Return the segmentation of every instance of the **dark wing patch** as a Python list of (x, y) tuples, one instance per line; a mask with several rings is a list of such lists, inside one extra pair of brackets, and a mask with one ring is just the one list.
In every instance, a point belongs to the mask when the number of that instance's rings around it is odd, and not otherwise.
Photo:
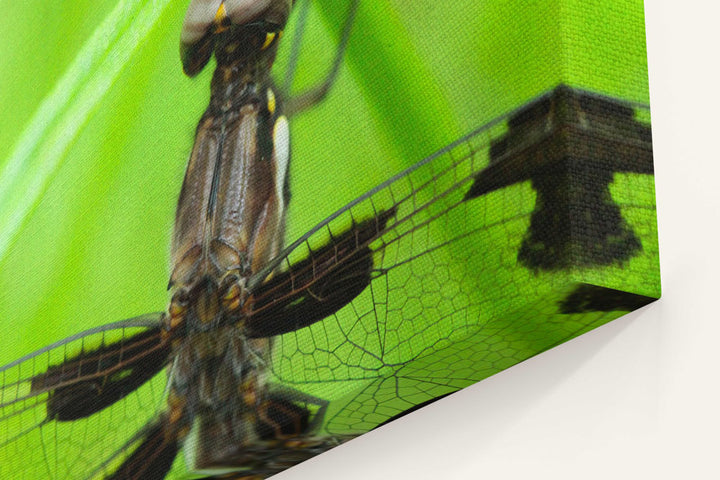
[(592, 312), (633, 311), (658, 299), (629, 292), (588, 284), (579, 284), (572, 292), (559, 303), (561, 313), (566, 314)]
[(128, 395), (154, 376), (166, 365), (171, 350), (169, 342), (162, 341), (160, 334), (160, 325), (156, 327), (98, 348), (80, 353), (61, 364), (50, 367), (46, 372), (34, 377), (31, 383), (31, 393), (50, 392), (47, 404), (47, 418), (60, 421), (70, 421), (89, 416), (103, 409)]
[(612, 199), (609, 187), (617, 173), (653, 174), (651, 127), (637, 120), (632, 106), (622, 101), (560, 85), (553, 92), (523, 107), (510, 117), (506, 134), (492, 142), (489, 165), (476, 175), (474, 183), (466, 197), (473, 198), (528, 180), (537, 194), (536, 207), (522, 245), (518, 253), (518, 262), (533, 270), (559, 270), (580, 266), (585, 267), (602, 266), (625, 262), (643, 251), (640, 239), (622, 216), (620, 208)]
[(166, 428), (169, 424), (166, 416), (161, 416), (147, 428), (139, 445), (114, 473), (107, 477), (106, 480), (127, 480), (160, 479), (164, 478), (171, 468), (180, 446), (176, 431), (172, 431), (172, 428)]
[(310, 325), (336, 312), (350, 302), (370, 284), (373, 267), (373, 250), (368, 245), (384, 233), (388, 221), (396, 213), (395, 209), (389, 209), (372, 218), (353, 225), (347, 231), (336, 237), (332, 237), (328, 243), (316, 251), (311, 251), (307, 258), (291, 266), (289, 270), (278, 274), (260, 287), (256, 293), (259, 299), (253, 306), (254, 313), (249, 315), (246, 326), (248, 337), (268, 337), (291, 332)]

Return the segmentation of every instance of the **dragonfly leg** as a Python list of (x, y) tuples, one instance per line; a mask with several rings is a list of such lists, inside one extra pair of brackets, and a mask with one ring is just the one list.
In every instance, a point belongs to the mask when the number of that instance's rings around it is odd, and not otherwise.
[(278, 386), (273, 386), (272, 391), (273, 396), (289, 401), (293, 403), (301, 402), (319, 407), (317, 411), (308, 425), (307, 432), (315, 432), (321, 425), (323, 421), (329, 405), (329, 401), (286, 386), (276, 385)]
[(285, 106), (285, 112), (288, 117), (299, 114), (323, 100), (337, 77), (344, 55), (360, 0), (351, 0), (336, 53), (329, 71), (325, 78), (318, 84), (299, 94), (292, 96), (290, 93), (300, 52), (303, 32), (309, 9), (309, 0), (300, 5), (297, 32), (293, 42), (288, 65), (283, 83), (283, 88), (286, 97)]
[(307, 21), (308, 14), (310, 9), (310, 0), (298, 1), (299, 5), (295, 7), (298, 12), (298, 18), (293, 38), (287, 66), (281, 89), (288, 94), (290, 93), (297, 65), (302, 43), (302, 39)]

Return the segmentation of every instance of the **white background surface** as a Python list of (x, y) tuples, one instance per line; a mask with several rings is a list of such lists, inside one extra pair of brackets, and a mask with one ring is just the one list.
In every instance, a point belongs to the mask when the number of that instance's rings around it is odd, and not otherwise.
[(646, 9), (652, 118), (663, 291), (662, 300), (510, 369), (383, 428), (275, 477), (279, 480), (392, 479), (720, 479), (720, 317), (720, 152), (720, 4), (707, 0), (647, 0)]

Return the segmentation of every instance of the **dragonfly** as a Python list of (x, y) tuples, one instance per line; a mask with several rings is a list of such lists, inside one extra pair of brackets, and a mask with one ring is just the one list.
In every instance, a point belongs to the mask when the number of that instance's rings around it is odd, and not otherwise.
[[(225, 471), (246, 477), (270, 475), (471, 383), (593, 327), (627, 307), (619, 302), (609, 313), (592, 306), (598, 293), (583, 287), (551, 294), (533, 307), (539, 313), (549, 305), (563, 305), (559, 321), (518, 329), (503, 316), (489, 314), (493, 302), (517, 297), (510, 274), (489, 282), (487, 276), (497, 276), (497, 265), (512, 266), (533, 213), (532, 190), (525, 187), (520, 209), (503, 209), (477, 190), (490, 166), (493, 141), (502, 136), (514, 111), (488, 123), (369, 191), (333, 214), (283, 249), (282, 209), (289, 200), (283, 168), (252, 188), (266, 189), (261, 198), (272, 198), (262, 215), (249, 215), (253, 222), (269, 222), (245, 231), (232, 224), (233, 209), (217, 224), (227, 237), (256, 236), (257, 248), (244, 259), (216, 238), (198, 238), (198, 223), (211, 212), (222, 211), (222, 200), (238, 200), (228, 192), (239, 169), (210, 174), (192, 168), (209, 168), (201, 161), (212, 149), (213, 115), (202, 118), (178, 205), (173, 246), (170, 304), (166, 311), (108, 324), (62, 340), (2, 368), (0, 450), (28, 476), (134, 478), (161, 478), (174, 465), (181, 443), (205, 475), (222, 475)], [(263, 22), (240, 23), (244, 43), (271, 55), (288, 12), (270, 10)], [(272, 128), (269, 152), (286, 139), (279, 100), (262, 88), (256, 99)], [(185, 42), (184, 67), (193, 74), (207, 57), (204, 33)], [(226, 35), (235, 28), (231, 2), (224, 2), (225, 12), (212, 11), (212, 35)], [(208, 415), (206, 407), (187, 407), (207, 390), (212, 396), (232, 389), (233, 397), (210, 401), (219, 407)], [(106, 426), (125, 421), (130, 404), (150, 412), (140, 425), (111, 429)], [(502, 238), (518, 240), (498, 253), (490, 247)], [(26, 458), (18, 454), (34, 443), (44, 448)], [(196, 256), (198, 241), (213, 253)], [(222, 338), (220, 347), (196, 339)], [(307, 97), (290, 107), (301, 111)], [(497, 289), (493, 295), (477, 295), (486, 289)], [(229, 387), (216, 379), (236, 379)]]

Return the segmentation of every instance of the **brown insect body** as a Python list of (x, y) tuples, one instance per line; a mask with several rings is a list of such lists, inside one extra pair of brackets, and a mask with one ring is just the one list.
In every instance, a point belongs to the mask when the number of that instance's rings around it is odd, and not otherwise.
[(284, 239), (285, 209), (289, 196), (287, 185), (288, 148), (287, 123), (277, 107), (269, 73), (274, 59), (282, 26), (260, 20), (246, 25), (231, 25), (212, 35), (217, 65), (212, 82), (210, 104), (199, 123), (178, 204), (172, 247), (173, 272), (169, 282), (173, 291), (166, 328), (171, 332), (175, 360), (171, 371), (168, 420), (165, 435), (188, 438), (186, 449), (192, 466), (200, 470), (248, 463), (242, 452), (248, 446), (284, 435), (299, 434), (307, 427), (307, 413), (290, 402), (272, 397), (267, 388), (265, 371), (270, 359), (271, 340), (267, 338), (247, 338), (243, 330), (242, 309), (248, 297), (244, 282), (279, 253)]
[[(260, 17), (235, 25), (224, 13), (224, 3), (212, 21), (207, 21), (207, 33), (181, 48), (184, 71), (191, 76), (202, 70), (213, 52), (218, 63), (212, 80), (210, 104), (200, 120), (178, 203), (172, 245), (171, 302), (162, 320), (161, 347), (171, 345), (170, 353), (159, 347), (158, 359), (172, 359), (169, 376), (167, 409), (136, 438), (138, 445), (109, 479), (165, 477), (182, 445), (188, 467), (195, 472), (222, 475), (226, 473), (264, 478), (324, 451), (351, 437), (313, 436), (323, 416), (323, 401), (285, 388), (273, 388), (268, 381), (273, 336), (301, 329), (337, 311), (362, 292), (371, 280), (372, 252), (367, 244), (382, 233), (396, 209), (378, 213), (376, 217), (352, 225), (350, 229), (287, 270), (274, 272), (284, 239), (286, 207), (290, 197), (287, 176), (290, 152), (288, 124), (277, 103), (270, 74), (279, 39), (291, 5), (281, 0), (269, 4), (266, 20)], [(93, 404), (108, 404), (118, 399), (97, 394)], [(145, 339), (139, 335), (125, 342), (131, 346)], [(82, 393), (97, 383), (81, 381)], [(138, 386), (134, 383), (121, 389), (123, 394)], [(74, 416), (92, 414), (90, 407)], [(316, 405), (314, 413), (307, 406)]]

